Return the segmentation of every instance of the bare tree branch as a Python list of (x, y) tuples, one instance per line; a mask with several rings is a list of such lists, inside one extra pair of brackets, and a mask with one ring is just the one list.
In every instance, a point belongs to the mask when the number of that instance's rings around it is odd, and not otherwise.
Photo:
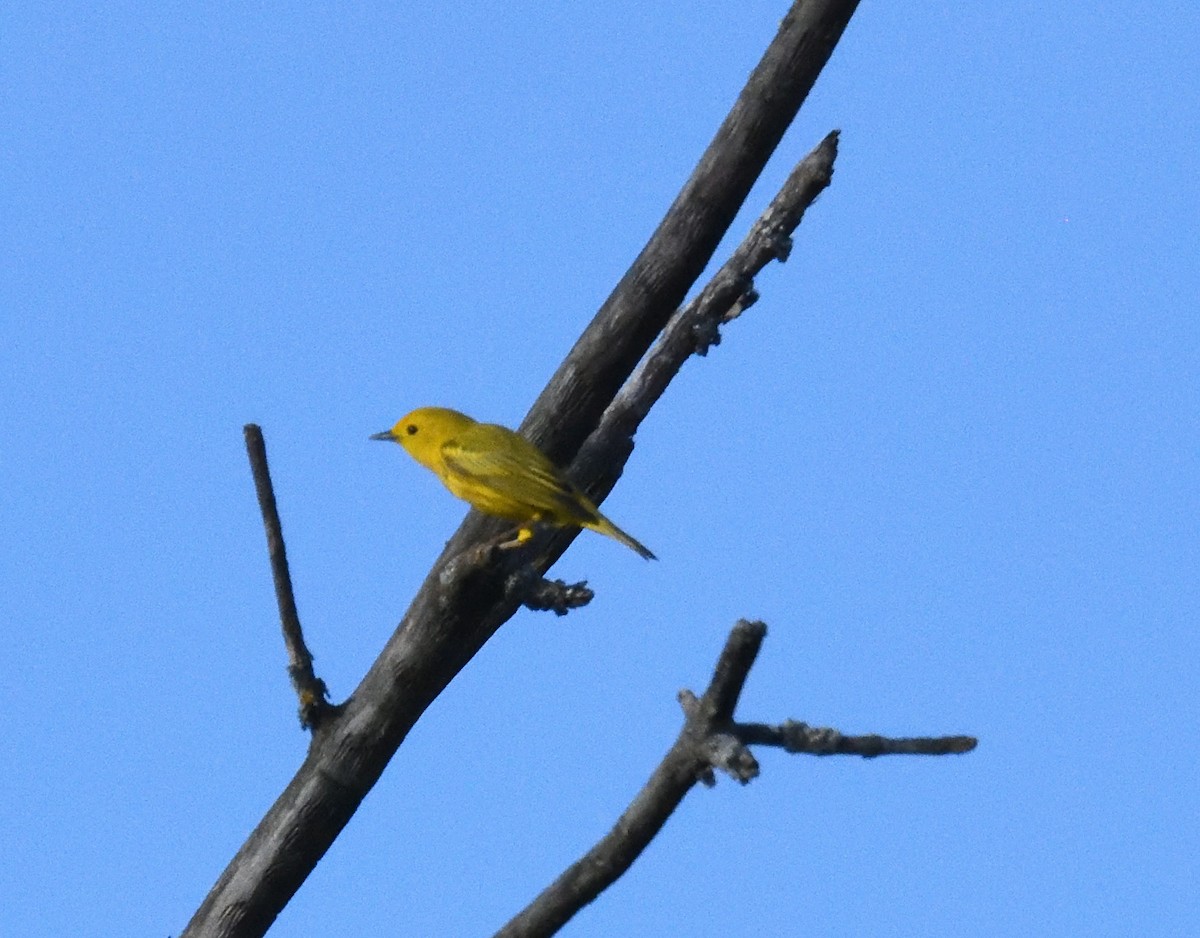
[(267, 460), (261, 427), (248, 423), (244, 428), (244, 437), (267, 538), (268, 550), (284, 639), (289, 658), (288, 673), (299, 700), (299, 717), (302, 728), (314, 728), (335, 709), (328, 702), (326, 684), (314, 673), (313, 658), (304, 640), (292, 586), (283, 536)]
[(877, 735), (845, 736), (835, 729), (812, 727), (805, 723), (788, 720), (777, 726), (762, 724), (738, 724), (736, 734), (745, 745), (765, 745), (778, 747), (792, 753), (802, 753), (820, 756), (835, 755), (857, 755), (867, 759), (885, 755), (941, 755), (966, 753), (977, 747), (977, 739), (969, 736), (891, 738)]
[[(603, 500), (616, 484), (633, 449), (635, 432), (691, 355), (705, 355), (710, 346), (720, 342), (719, 326), (736, 318), (758, 299), (753, 279), (771, 260), (785, 261), (790, 254), (793, 234), (808, 208), (831, 182), (840, 132), (834, 130), (795, 167), (780, 190), (740, 244), (702, 290), (670, 319), (667, 326), (603, 415), (599, 426), (585, 441), (568, 472), (598, 503)], [(557, 558), (580, 532), (571, 528), (545, 532), (538, 542), (546, 557)]]
[[(792, 248), (791, 237), (809, 207), (831, 182), (840, 131), (831, 131), (794, 169), (762, 215), (756, 220), (744, 240), (699, 293), (672, 317), (656, 342), (606, 410), (597, 429), (586, 439), (568, 472), (599, 503), (616, 484), (633, 449), (634, 433), (691, 355), (705, 355), (711, 346), (720, 342), (719, 326), (736, 318), (757, 300), (753, 279), (772, 260), (786, 261)], [(547, 557), (559, 557), (579, 532), (570, 528), (544, 532), (538, 543)]]
[(628, 870), (697, 781), (709, 786), (715, 783), (713, 770), (718, 768), (744, 784), (759, 774), (758, 764), (747, 747), (751, 744), (777, 745), (791, 752), (820, 755), (849, 754), (871, 757), (890, 754), (941, 754), (967, 752), (977, 744), (972, 737), (948, 737), (940, 739), (891, 739), (880, 736), (846, 737), (834, 730), (815, 730), (802, 723), (787, 721), (778, 727), (733, 722), (733, 712), (767, 631), (764, 623), (741, 620), (734, 626), (718, 661), (710, 685), (700, 699), (687, 689), (678, 694), (686, 719), (676, 741), (610, 832), (496, 934), (498, 938), (544, 938), (554, 933)]
[(559, 465), (568, 465), (617, 392), (705, 268), (757, 178), (803, 102), (853, 14), (858, 0), (811, 0), (792, 4), (777, 33), (691, 176), (643, 250), (567, 356), (533, 406), (520, 428)]
[[(436, 562), (391, 639), (351, 697), (333, 718), (320, 721), (302, 766), (216, 882), (184, 932), (184, 936), (262, 936), (352, 816), (414, 724), (441, 691), (523, 601), (509, 587), (509, 577), (527, 562), (542, 575), (570, 541), (553, 541), (549, 551), (532, 555), (528, 547), (491, 562), (475, 547), (497, 533), (501, 523), (472, 511)], [(858, 0), (807, 0), (794, 4), (731, 112), (665, 219), (536, 402), (523, 424), (527, 434), (561, 465), (568, 462), (597, 424), (616, 393), (701, 272), (832, 51)], [(629, 448), (621, 443), (603, 458), (599, 449), (574, 480), (588, 489), (597, 484), (606, 465), (622, 467)]]

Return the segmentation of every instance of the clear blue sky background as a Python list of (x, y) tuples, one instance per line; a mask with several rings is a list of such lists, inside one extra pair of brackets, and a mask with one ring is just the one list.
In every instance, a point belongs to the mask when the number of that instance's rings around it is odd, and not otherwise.
[[(799, 719), (852, 732), (978, 734), (978, 752), (949, 759), (818, 760), (762, 751), (760, 780), (695, 791), (630, 874), (567, 927), (566, 935), (1184, 935), (1198, 932), (1197, 638), (1200, 169), (1196, 5), (864, 4), (734, 231), (738, 238), (794, 162), (833, 127), (844, 131), (835, 180), (800, 230), (792, 260), (759, 278), (763, 298), (707, 359), (691, 361), (641, 432), (632, 464), (605, 509), (663, 558), (650, 564), (602, 537), (582, 536), (555, 570), (595, 586), (595, 603), (565, 619), (525, 612), (509, 623), (427, 713), (346, 831), (275, 925), (274, 935), (490, 934), (609, 827), (677, 734), (679, 687), (702, 689), (733, 621), (760, 616), (771, 630), (739, 710), (747, 720)], [(0, 802), (0, 908), (7, 934), (175, 935), (301, 761), (308, 739), (297, 727), (241, 426), (258, 421), (266, 433), (304, 625), (335, 699), (344, 699), (376, 655), (464, 509), (399, 450), (366, 441), (411, 407), (435, 402), (514, 425), (670, 203), (771, 37), (786, 2), (467, 5), (9, 4), (0, 25), (0, 494), (0, 621), (6, 688)]]

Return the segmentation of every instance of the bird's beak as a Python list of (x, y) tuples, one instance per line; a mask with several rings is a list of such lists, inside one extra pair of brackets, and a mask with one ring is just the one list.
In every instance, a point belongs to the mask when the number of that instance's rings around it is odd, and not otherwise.
[(368, 438), (371, 440), (394, 441), (394, 438), (392, 430), (387, 430), (372, 435)]

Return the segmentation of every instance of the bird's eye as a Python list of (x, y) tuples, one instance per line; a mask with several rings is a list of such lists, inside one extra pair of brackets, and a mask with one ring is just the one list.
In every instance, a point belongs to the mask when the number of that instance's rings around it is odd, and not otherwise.
[(418, 427), (414, 424), (410, 424), (404, 429), (408, 435), (415, 435), (418, 431)]

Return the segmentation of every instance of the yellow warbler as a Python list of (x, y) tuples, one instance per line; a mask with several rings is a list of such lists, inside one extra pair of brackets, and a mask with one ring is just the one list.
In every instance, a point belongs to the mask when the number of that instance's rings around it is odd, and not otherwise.
[[(580, 526), (611, 537), (648, 559), (657, 559), (649, 549), (607, 519), (587, 496), (571, 483), (547, 456), (525, 438), (502, 426), (478, 422), (459, 412), (447, 408), (427, 407), (413, 410), (390, 429), (370, 436), (374, 440), (389, 440), (400, 444), (415, 460), (435, 473), (452, 493), (483, 512), (526, 525), (539, 522), (557, 526)], [(522, 527), (516, 540), (524, 541), (533, 535), (529, 527)]]

